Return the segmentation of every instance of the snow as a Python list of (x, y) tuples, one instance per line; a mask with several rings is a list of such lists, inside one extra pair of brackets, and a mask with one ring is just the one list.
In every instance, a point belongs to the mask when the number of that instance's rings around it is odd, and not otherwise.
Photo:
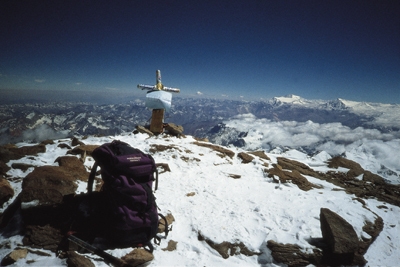
[[(318, 184), (321, 188), (303, 191), (293, 184), (276, 184), (264, 174), (265, 163), (272, 164), (276, 162), (276, 158), (282, 156), (300, 161), (319, 171), (348, 171), (327, 168), (326, 160), (331, 157), (329, 153), (322, 151), (312, 157), (294, 149), (284, 151), (277, 149), (268, 153), (269, 161), (258, 158), (247, 164), (243, 164), (239, 158), (220, 157), (217, 153), (209, 148), (195, 145), (196, 140), (189, 136), (185, 138), (167, 137), (163, 135), (149, 138), (146, 134), (125, 134), (113, 137), (89, 137), (83, 141), (87, 144), (100, 144), (117, 139), (128, 143), (146, 152), (154, 145), (166, 145), (172, 148), (153, 155), (157, 163), (167, 163), (172, 171), (159, 174), (159, 187), (156, 193), (157, 203), (163, 214), (171, 213), (175, 218), (173, 229), (161, 244), (155, 247), (154, 260), (147, 266), (281, 266), (274, 263), (266, 244), (268, 240), (299, 245), (304, 252), (311, 252), (314, 247), (307, 241), (311, 238), (321, 238), (319, 215), (321, 208), (328, 208), (340, 215), (353, 226), (359, 238), (368, 238), (368, 234), (362, 230), (365, 221), (374, 221), (377, 216), (383, 217), (384, 229), (365, 254), (369, 266), (397, 266), (400, 259), (400, 208), (374, 199), (365, 199), (365, 207), (351, 195), (347, 194), (337, 186), (310, 176), (306, 176), (311, 183)], [(225, 241), (236, 243), (242, 242), (252, 251), (263, 253), (259, 256), (245, 256), (240, 254), (224, 259), (205, 242), (198, 239), (199, 233), (206, 238), (218, 243)], [(14, 162), (28, 163), (36, 166), (55, 165), (54, 160), (58, 157), (66, 154), (66, 149), (59, 148), (57, 143), (46, 145), (47, 151), (34, 157), (25, 157)], [(42, 250), (52, 256), (40, 256), (29, 252), (27, 258), (16, 261), (15, 266), (26, 266), (29, 261), (31, 266), (66, 266), (65, 260), (57, 259), (51, 251)], [(8, 238), (0, 237), (0, 257), (2, 258), (21, 243), (21, 235)], [(365, 150), (357, 150), (352, 156), (366, 151), (366, 157), (359, 156), (358, 160), (372, 162), (385, 155), (381, 153), (370, 153)], [(129, 253), (131, 249), (118, 249), (107, 252), (119, 257)], [(173, 251), (163, 251), (170, 239), (177, 242), (177, 249)], [(29, 173), (11, 169), (8, 174), (22, 179)], [(97, 266), (108, 266), (95, 256), (89, 256)], [(79, 182), (78, 192), (84, 192), (86, 184)], [(88, 156), (84, 164), (89, 167), (94, 161)], [(228, 147), (237, 154), (244, 151), (238, 148)], [(241, 175), (240, 179), (231, 179), (230, 174)], [(17, 182), (13, 182), (18, 194), (21, 189)], [(65, 139), (60, 141), (68, 144), (69, 140)], [(400, 161), (395, 168), (400, 169)], [(371, 169), (377, 164), (369, 164)], [(28, 145), (22, 143), (17, 146)], [(193, 196), (186, 195), (193, 192)]]

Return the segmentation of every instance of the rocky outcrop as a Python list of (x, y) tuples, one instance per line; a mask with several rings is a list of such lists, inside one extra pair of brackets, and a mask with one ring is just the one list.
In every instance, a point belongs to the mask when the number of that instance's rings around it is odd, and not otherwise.
[(5, 175), (11, 168), (5, 163), (1, 160), (0, 161), (0, 175)]
[(68, 251), (67, 254), (67, 260), (66, 262), (68, 267), (95, 267), (95, 265), (87, 258), (82, 255), (79, 254), (74, 251)]
[(244, 152), (239, 152), (237, 156), (243, 161), (241, 162), (245, 164), (249, 163), (254, 160), (254, 157), (250, 155), (249, 154)]
[(205, 241), (208, 245), (214, 249), (225, 259), (229, 258), (231, 256), (242, 254), (246, 256), (250, 256), (259, 255), (261, 254), (258, 252), (254, 252), (249, 249), (241, 242), (232, 243), (225, 241), (221, 243), (217, 243), (208, 238), (204, 237), (199, 231), (198, 236), (198, 240), (201, 241)]
[(93, 150), (97, 148), (100, 145), (88, 145), (82, 144), (76, 147), (75, 147), (67, 152), (67, 154), (78, 155), (80, 155), (83, 159), (87, 157), (85, 156), (89, 156), (92, 154)]
[(146, 263), (147, 262), (152, 261), (154, 258), (153, 254), (144, 249), (140, 249), (138, 248), (131, 251), (131, 252), (121, 258), (121, 260), (127, 264), (127, 266), (135, 267)]
[[(278, 164), (273, 164), (273, 168), (267, 170), (268, 174), (268, 177), (273, 178), (274, 182), (281, 183), (286, 183), (290, 182), (297, 185), (301, 190), (307, 191), (313, 189), (311, 188), (316, 188), (320, 187), (311, 183), (294, 167), (287, 170), (284, 170), (280, 164), (279, 166), (279, 161), (278, 159)], [(289, 168), (288, 161), (285, 161), (285, 165), (287, 169)]]
[(5, 179), (1, 177), (0, 178), (0, 207), (3, 207), (4, 203), (6, 202), (14, 196), (14, 191), (9, 182)]
[(353, 227), (345, 220), (337, 214), (326, 208), (321, 208), (320, 213), (321, 232), (322, 232), (323, 239), (329, 246), (330, 251), (335, 254), (341, 255), (342, 254), (354, 254), (358, 249), (358, 238), (356, 233)]
[(180, 125), (177, 125), (173, 123), (168, 123), (164, 125), (165, 132), (173, 136), (182, 137), (184, 137), (183, 130), (184, 132), (184, 128)]
[(255, 151), (249, 152), (248, 153), (258, 157), (262, 159), (269, 160), (271, 159), (265, 154), (265, 151), (261, 151), (263, 150), (259, 151)]
[(46, 249), (55, 252), (64, 236), (60, 230), (53, 227), (47, 224), (43, 226), (37, 225), (30, 225), (26, 227), (26, 231), (25, 235), (23, 239), (23, 245), (28, 246), (35, 248)]
[(14, 163), (11, 165), (13, 169), (19, 169), (23, 171), (24, 172), (28, 170), (30, 168), (35, 167), (35, 166), (31, 164), (21, 163)]
[(5, 256), (1, 261), (1, 266), (8, 266), (15, 263), (16, 262), (20, 259), (26, 258), (27, 254), (28, 254), (28, 250), (24, 248), (19, 248), (14, 250)]
[(211, 149), (217, 152), (217, 156), (218, 155), (222, 158), (226, 156), (227, 156), (232, 159), (235, 154), (234, 152), (230, 150), (220, 146), (211, 144), (212, 143), (197, 142), (192, 143), (198, 146), (205, 147), (206, 147)]
[(35, 204), (45, 204), (50, 205), (60, 203), (65, 195), (74, 194), (77, 188), (76, 180), (87, 181), (89, 174), (81, 161), (75, 157), (69, 156), (63, 156), (56, 159), (60, 166), (45, 166), (37, 167), (25, 177), (22, 183), (22, 191), (20, 195), (22, 203), (28, 203), (34, 201), (38, 202)]
[(150, 136), (154, 136), (154, 133), (153, 133), (148, 129), (142, 126), (138, 125), (137, 124), (136, 129), (133, 133), (135, 134), (140, 133), (144, 133), (149, 135)]
[(0, 147), (0, 161), (7, 162), (11, 160), (19, 159), (25, 156), (30, 155), (36, 155), (39, 153), (43, 153), (46, 151), (46, 147), (42, 142), (41, 144), (30, 146), (17, 147), (14, 145), (5, 145)]
[(322, 251), (315, 249), (313, 253), (304, 253), (301, 247), (297, 245), (291, 244), (284, 244), (276, 242), (272, 240), (268, 240), (267, 246), (271, 251), (271, 255), (276, 262), (285, 264), (290, 267), (306, 266), (311, 264), (315, 264), (321, 261), (322, 255)]
[(357, 253), (359, 248), (359, 242), (358, 237), (353, 227), (339, 215), (326, 208), (321, 208), (320, 213), (321, 233), (322, 231), (323, 242), (328, 245), (324, 252), (324, 261), (334, 263), (338, 265), (364, 265), (366, 262), (362, 256)]

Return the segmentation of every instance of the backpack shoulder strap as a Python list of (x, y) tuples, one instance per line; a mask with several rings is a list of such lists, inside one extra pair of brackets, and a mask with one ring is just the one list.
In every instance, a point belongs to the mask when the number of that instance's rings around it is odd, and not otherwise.
[(92, 167), (89, 177), (88, 182), (88, 188), (87, 186), (88, 193), (91, 193), (93, 190), (93, 186), (94, 180), (96, 173), (98, 165), (98, 164), (99, 163), (95, 162)]

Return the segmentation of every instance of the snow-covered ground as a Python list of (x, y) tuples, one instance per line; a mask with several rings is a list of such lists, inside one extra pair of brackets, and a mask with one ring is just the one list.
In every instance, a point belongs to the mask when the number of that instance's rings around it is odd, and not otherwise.
[[(194, 144), (195, 140), (190, 136), (183, 138), (161, 136), (148, 138), (145, 134), (128, 134), (113, 137), (90, 137), (82, 141), (86, 144), (100, 144), (117, 139), (125, 142), (146, 152), (155, 144), (171, 146), (171, 149), (153, 154), (157, 163), (167, 163), (172, 171), (163, 173), (159, 177), (159, 188), (156, 193), (157, 203), (163, 214), (170, 213), (175, 217), (172, 230), (160, 246), (155, 246), (154, 259), (148, 266), (281, 266), (274, 263), (266, 244), (269, 239), (282, 243), (298, 244), (306, 252), (312, 250), (313, 246), (306, 241), (312, 238), (321, 238), (319, 215), (321, 208), (328, 208), (341, 216), (353, 226), (359, 238), (369, 236), (361, 230), (366, 221), (374, 221), (377, 215), (383, 218), (384, 224), (383, 230), (364, 256), (370, 266), (398, 266), (400, 259), (400, 208), (374, 199), (365, 199), (367, 209), (351, 195), (336, 190), (336, 185), (308, 176), (309, 181), (323, 187), (302, 192), (295, 184), (276, 184), (266, 176), (264, 163), (273, 164), (279, 155), (297, 160), (321, 171), (330, 170), (324, 161), (330, 157), (329, 153), (323, 151), (312, 157), (293, 149), (288, 151), (274, 150), (267, 154), (271, 159), (267, 161), (256, 157), (251, 163), (243, 164), (238, 157), (221, 157), (214, 150)], [(218, 243), (225, 241), (235, 243), (243, 242), (251, 251), (262, 252), (260, 256), (245, 256), (241, 254), (224, 259), (205, 242), (198, 239), (199, 233), (206, 238)], [(57, 139), (55, 144), (47, 145), (47, 152), (36, 156), (34, 160), (26, 158), (16, 161), (37, 165), (53, 165), (56, 158), (65, 154), (65, 149), (59, 148)], [(29, 253), (26, 259), (18, 261), (14, 266), (26, 266), (30, 260), (29, 266), (66, 266), (65, 260)], [(0, 236), (0, 259), (21, 243), (21, 236), (16, 236), (7, 240)], [(383, 154), (373, 153), (357, 159), (368, 161), (378, 160)], [(163, 251), (170, 239), (177, 242), (177, 249), (173, 251)], [(109, 250), (112, 255), (120, 257), (128, 253), (132, 249)], [(8, 174), (23, 178), (33, 169), (24, 172), (12, 170)], [(88, 156), (84, 164), (89, 167), (94, 161)], [(102, 261), (94, 260), (96, 266), (107, 266)], [(231, 179), (230, 174), (241, 175), (240, 179)], [(244, 150), (230, 147), (236, 154)], [(70, 140), (64, 139), (59, 141), (69, 144)], [(400, 161), (395, 168), (400, 169)], [(384, 204), (386, 209), (378, 208)], [(20, 142), (19, 146), (28, 145)], [(193, 192), (192, 196), (186, 195)], [(81, 191), (84, 185), (79, 187)]]

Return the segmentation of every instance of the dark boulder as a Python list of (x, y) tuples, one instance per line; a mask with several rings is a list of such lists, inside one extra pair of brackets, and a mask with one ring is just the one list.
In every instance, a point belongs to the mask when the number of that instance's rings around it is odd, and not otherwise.
[(1, 177), (0, 178), (0, 206), (1, 208), (4, 204), (6, 202), (14, 196), (14, 191), (9, 182), (5, 179)]

